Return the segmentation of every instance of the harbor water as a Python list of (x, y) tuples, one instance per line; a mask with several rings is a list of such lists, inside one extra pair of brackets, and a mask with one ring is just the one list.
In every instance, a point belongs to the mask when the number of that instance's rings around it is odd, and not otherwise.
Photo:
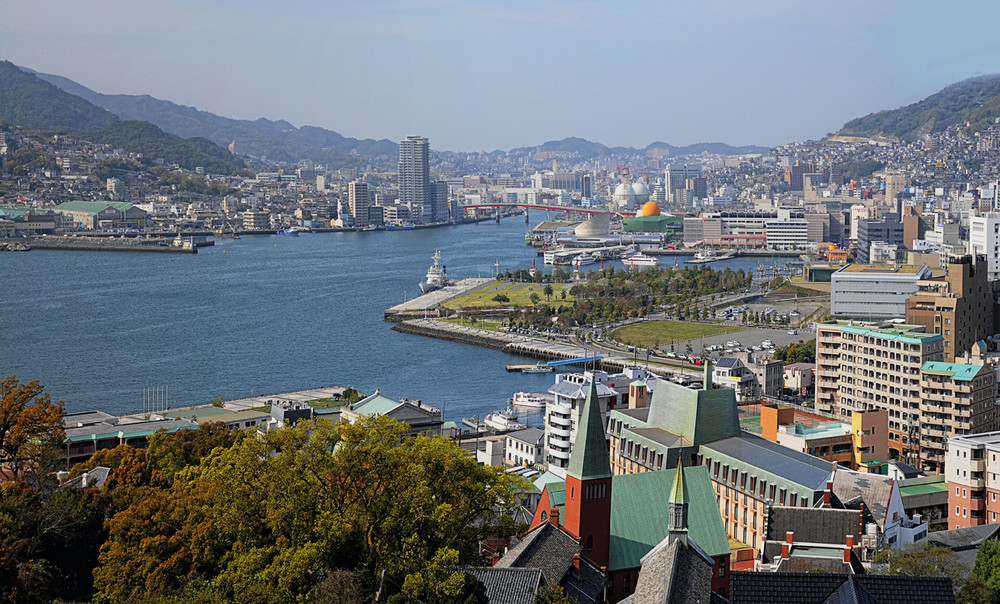
[[(500, 271), (531, 267), (537, 251), (524, 244), (525, 223), (519, 216), (501, 221), (423, 230), (245, 236), (240, 240), (224, 239), (194, 255), (144, 254), (42, 250), (0, 256), (0, 374), (39, 380), (54, 399), (65, 400), (67, 411), (102, 410), (116, 414), (140, 411), (145, 387), (167, 386), (171, 407), (205, 403), (221, 395), (228, 399), (257, 394), (277, 393), (325, 385), (352, 386), (369, 394), (378, 388), (389, 397), (417, 399), (443, 409), (447, 420), (485, 414), (503, 407), (514, 391), (545, 392), (552, 383), (554, 374), (525, 375), (505, 372), (504, 364), (531, 361), (489, 349), (395, 332), (382, 319), (384, 309), (416, 296), (435, 250), (440, 249), (449, 277), (490, 276), (498, 262)], [(735, 259), (711, 266), (756, 270), (757, 259)]]

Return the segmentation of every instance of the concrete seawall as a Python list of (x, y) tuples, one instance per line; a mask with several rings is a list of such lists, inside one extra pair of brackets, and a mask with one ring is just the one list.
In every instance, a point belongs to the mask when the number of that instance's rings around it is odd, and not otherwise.
[[(588, 350), (580, 346), (556, 340), (545, 340), (527, 337), (521, 335), (497, 332), (447, 323), (430, 319), (415, 319), (399, 322), (391, 328), (396, 331), (486, 347), (513, 354), (550, 361), (580, 358), (594, 354), (594, 350)], [(633, 366), (633, 358), (627, 357), (609, 356), (604, 352), (605, 357), (597, 362), (598, 368), (611, 371), (621, 371), (626, 367)], [(677, 371), (670, 368), (650, 365), (649, 371), (663, 376)]]
[(169, 245), (164, 246), (123, 242), (124, 243), (74, 241), (70, 240), (63, 241), (57, 240), (39, 240), (33, 239), (28, 241), (32, 249), (48, 249), (82, 251), (114, 251), (168, 253), (192, 254), (197, 253), (197, 247), (186, 248)]

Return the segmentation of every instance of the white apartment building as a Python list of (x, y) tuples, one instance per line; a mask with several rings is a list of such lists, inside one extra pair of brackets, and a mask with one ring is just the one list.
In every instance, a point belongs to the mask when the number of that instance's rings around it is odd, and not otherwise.
[(989, 281), (1000, 279), (1000, 213), (988, 213), (979, 215), (969, 214), (969, 244), (972, 251), (986, 256), (988, 264), (988, 277)]
[(555, 396), (554, 401), (546, 404), (545, 421), (544, 462), (550, 472), (564, 478), (572, 447), (575, 440), (584, 402), (592, 380), (596, 381), (601, 414), (605, 421), (607, 410), (627, 403), (629, 384), (636, 380), (640, 380), (646, 383), (649, 390), (653, 390), (655, 379), (654, 375), (643, 369), (635, 367), (626, 369), (623, 373), (610, 375), (602, 371), (587, 371), (576, 374), (557, 374), (555, 384), (547, 391)]

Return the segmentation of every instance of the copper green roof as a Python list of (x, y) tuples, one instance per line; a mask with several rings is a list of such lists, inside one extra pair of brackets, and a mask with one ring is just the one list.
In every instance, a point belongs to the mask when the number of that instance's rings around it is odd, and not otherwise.
[(125, 211), (133, 207), (134, 204), (127, 202), (99, 201), (71, 201), (58, 204), (55, 208), (56, 211), (88, 212), (95, 214), (104, 210), (110, 207), (120, 211)]
[(943, 492), (947, 493), (949, 489), (948, 483), (942, 481), (934, 483), (900, 486), (899, 489), (901, 496), (911, 496), (924, 494), (939, 493)]
[(920, 332), (912, 331), (912, 326), (903, 325), (898, 327), (890, 328), (867, 329), (853, 326), (846, 326), (842, 327), (842, 331), (849, 332), (858, 335), (896, 340), (909, 343), (923, 344), (930, 342), (943, 340), (943, 336), (939, 334), (931, 334)]
[(670, 499), (670, 503), (675, 504), (686, 504), (688, 503), (685, 485), (685, 475), (683, 467), (683, 461), (678, 458), (678, 463), (676, 468), (674, 481)]
[[(609, 571), (640, 568), (642, 558), (669, 534), (669, 497), (676, 470), (661, 470), (612, 477), (612, 502)], [(731, 551), (717, 500), (705, 466), (692, 466), (684, 470), (685, 493), (689, 501), (687, 530), (689, 538), (710, 556), (729, 555)], [(560, 523), (564, 520), (565, 482), (547, 484), (545, 490), (550, 506), (560, 509)]]
[(576, 439), (573, 445), (567, 470), (567, 475), (583, 480), (606, 478), (611, 476), (608, 445), (605, 436), (605, 430), (601, 415), (595, 379), (591, 379), (589, 391), (585, 400), (577, 433)]
[(922, 372), (941, 374), (950, 376), (954, 381), (971, 381), (985, 366), (981, 365), (963, 364), (929, 361), (920, 368)]

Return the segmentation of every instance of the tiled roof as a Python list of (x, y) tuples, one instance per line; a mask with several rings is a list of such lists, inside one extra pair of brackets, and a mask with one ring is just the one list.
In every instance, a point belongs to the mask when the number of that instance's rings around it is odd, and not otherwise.
[(528, 533), (496, 563), (495, 568), (536, 568), (540, 569), (547, 585), (558, 585), (572, 564), (574, 555), (579, 554), (581, 550), (580, 544), (563, 530), (546, 522)]
[[(955, 602), (949, 578), (875, 575), (844, 575), (828, 573), (766, 573), (735, 571), (730, 574), (730, 593), (729, 600), (731, 604), (813, 604), (859, 602), (870, 602), (874, 604), (938, 604)], [(841, 598), (859, 590), (867, 594), (867, 600)], [(839, 591), (844, 583), (852, 580), (856, 584), (845, 591)]]
[(537, 568), (512, 568), (492, 567), (490, 568), (473, 568), (463, 569), (482, 583), (486, 589), (486, 594), (490, 604), (534, 604), (537, 591), (542, 579), (542, 571)]
[(1000, 538), (1000, 524), (990, 524), (933, 532), (928, 534), (928, 541), (934, 545), (942, 546), (954, 550), (968, 549), (979, 546), (984, 540)]
[(858, 511), (827, 508), (796, 507), (776, 506), (769, 510), (767, 538), (779, 542), (783, 541), (788, 531), (794, 532), (794, 541), (817, 544), (846, 545), (846, 536), (851, 535), (858, 544), (860, 519)]
[(644, 557), (632, 599), (632, 604), (689, 604), (706, 603), (710, 601), (713, 565), (711, 560), (704, 557), (693, 548), (678, 540), (671, 544), (665, 539)]
[(882, 529), (884, 525), (894, 483), (893, 479), (886, 476), (842, 470), (838, 470), (834, 476), (833, 494), (847, 507), (855, 507), (859, 501), (863, 502), (870, 512), (875, 523)]

